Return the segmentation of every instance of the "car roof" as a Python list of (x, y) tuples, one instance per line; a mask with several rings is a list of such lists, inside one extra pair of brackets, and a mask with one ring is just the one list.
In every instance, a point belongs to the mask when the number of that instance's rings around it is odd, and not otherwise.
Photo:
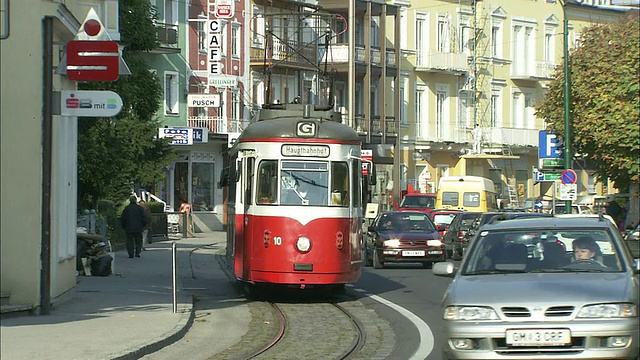
[(550, 217), (523, 217), (501, 221), (496, 221), (485, 224), (483, 228), (485, 230), (520, 230), (532, 228), (543, 228), (547, 229), (557, 227), (559, 228), (566, 227), (570, 228), (575, 227), (593, 227), (614, 228), (614, 225), (604, 217), (564, 217), (552, 216)]

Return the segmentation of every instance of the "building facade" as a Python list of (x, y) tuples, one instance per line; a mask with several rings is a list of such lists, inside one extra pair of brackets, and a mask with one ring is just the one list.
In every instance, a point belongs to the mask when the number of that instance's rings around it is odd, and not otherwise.
[(56, 115), (53, 106), (53, 92), (65, 90), (76, 90), (78, 84), (57, 71), (64, 56), (64, 45), (74, 38), (90, 9), (94, 9), (112, 40), (119, 41), (118, 2), (108, 0), (58, 1), (12, 1), (10, 8), (5, 0), (2, 8), (3, 24), (0, 39), (1, 52), (0, 131), (1, 170), (0, 193), (2, 204), (0, 231), (0, 286), (3, 297), (8, 296), (11, 304), (24, 306), (25, 310), (46, 309), (53, 303), (67, 298), (73, 294), (76, 284), (77, 154), (77, 117)]

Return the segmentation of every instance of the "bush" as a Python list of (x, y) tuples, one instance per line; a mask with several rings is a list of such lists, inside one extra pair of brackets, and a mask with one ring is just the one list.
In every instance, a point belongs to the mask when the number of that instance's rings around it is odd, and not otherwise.
[(155, 201), (148, 201), (150, 202), (146, 202), (146, 204), (152, 213), (164, 213), (165, 206), (163, 203)]

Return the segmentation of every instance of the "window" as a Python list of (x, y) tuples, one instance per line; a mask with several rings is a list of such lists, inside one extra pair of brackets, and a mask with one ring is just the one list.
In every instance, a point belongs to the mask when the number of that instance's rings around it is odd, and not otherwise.
[(535, 63), (535, 32), (532, 24), (516, 24), (513, 28), (513, 38), (512, 74), (529, 76), (534, 75)]
[(192, 165), (192, 206), (194, 211), (214, 211), (214, 163), (193, 162)]
[(426, 118), (426, 106), (427, 102), (426, 95), (426, 90), (424, 85), (418, 85), (416, 89), (416, 103), (415, 115), (416, 123), (416, 137), (419, 139), (427, 139), (428, 135), (428, 124)]
[(256, 201), (257, 204), (277, 204), (278, 182), (278, 164), (276, 160), (265, 160), (260, 162), (258, 169), (256, 190), (257, 194)]
[(350, 194), (349, 191), (349, 170), (346, 162), (333, 162), (331, 165), (331, 191), (330, 206), (348, 206)]
[(378, 47), (380, 46), (379, 33), (380, 29), (378, 23), (379, 21), (378, 17), (372, 17), (371, 22), (371, 46), (374, 47)]
[(444, 139), (448, 134), (448, 127), (449, 113), (448, 109), (449, 105), (449, 96), (448, 85), (440, 84), (436, 86), (436, 125), (437, 133), (436, 135), (438, 139)]
[(480, 206), (480, 193), (478, 192), (464, 192), (463, 197), (463, 206), (466, 207), (476, 207)]
[(263, 48), (265, 43), (265, 21), (263, 13), (262, 7), (258, 6), (254, 6), (253, 11), (253, 17), (251, 27), (252, 39), (252, 45), (260, 48)]
[(328, 162), (283, 161), (280, 176), (281, 180), (280, 199), (280, 203), (286, 205), (296, 205), (327, 206), (329, 197)]
[(468, 91), (459, 91), (458, 100), (458, 130), (468, 129), (472, 129), (472, 114), (473, 116), (472, 92)]
[(501, 110), (502, 105), (501, 94), (501, 89), (492, 89), (490, 101), (490, 127), (502, 127)]
[(426, 18), (422, 17), (418, 17), (416, 20), (416, 24), (415, 28), (416, 30), (415, 34), (416, 64), (418, 66), (422, 66), (426, 65), (427, 47), (427, 42), (428, 36), (427, 31)]
[(202, 53), (206, 53), (208, 45), (207, 40), (206, 21), (204, 20), (201, 21), (197, 21), (198, 43), (198, 51)]
[(235, 25), (235, 23), (232, 27), (232, 37), (231, 41), (232, 41), (231, 45), (232, 51), (232, 56), (238, 58), (240, 55), (241, 42), (241, 38), (240, 25)]
[(178, 115), (179, 111), (179, 89), (178, 72), (165, 72), (164, 92), (165, 104), (165, 115)]
[(238, 90), (232, 90), (231, 93), (231, 120), (232, 122), (236, 122), (240, 120), (240, 98)]
[(458, 50), (460, 53), (464, 53), (468, 55), (471, 55), (473, 51), (473, 41), (472, 37), (473, 33), (470, 24), (470, 16), (462, 16), (459, 21), (458, 34), (459, 32)]
[(490, 47), (491, 51), (491, 57), (494, 58), (498, 58), (499, 56), (499, 45), (500, 29), (499, 25), (494, 24), (491, 29), (491, 37), (490, 41), (491, 41)]
[(459, 193), (457, 192), (443, 192), (442, 195), (442, 205), (455, 206), (457, 207), (459, 202)]
[(400, 125), (406, 126), (408, 123), (407, 115), (409, 103), (409, 99), (408, 99), (406, 90), (408, 86), (408, 78), (403, 76), (400, 80), (400, 102), (401, 100), (400, 107)]
[(353, 195), (353, 207), (360, 207), (362, 203), (362, 199), (361, 188), (362, 184), (361, 180), (362, 174), (362, 164), (360, 160), (354, 159), (352, 163), (351, 180), (351, 185), (353, 189), (352, 193)]
[(437, 34), (437, 52), (449, 52), (450, 36), (450, 24), (449, 20), (448, 15), (438, 15)]
[(545, 29), (544, 46), (544, 61), (550, 63), (555, 63), (555, 34), (553, 29)]
[(220, 45), (221, 54), (223, 57), (227, 56), (227, 46), (228, 48), (227, 39), (227, 22), (225, 21), (220, 21), (220, 35), (219, 33)]

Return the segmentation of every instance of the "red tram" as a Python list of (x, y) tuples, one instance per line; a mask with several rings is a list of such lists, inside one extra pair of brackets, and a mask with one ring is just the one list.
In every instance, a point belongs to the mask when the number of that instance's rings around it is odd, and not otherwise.
[(237, 280), (251, 284), (280, 284), (302, 288), (323, 285), (339, 285), (356, 282), (360, 276), (363, 263), (362, 218), (362, 180), (361, 147), (357, 132), (341, 122), (340, 113), (332, 111), (330, 106), (321, 107), (307, 104), (274, 104), (260, 110), (258, 119), (251, 122), (241, 134), (229, 154), (227, 222), (227, 256)]

